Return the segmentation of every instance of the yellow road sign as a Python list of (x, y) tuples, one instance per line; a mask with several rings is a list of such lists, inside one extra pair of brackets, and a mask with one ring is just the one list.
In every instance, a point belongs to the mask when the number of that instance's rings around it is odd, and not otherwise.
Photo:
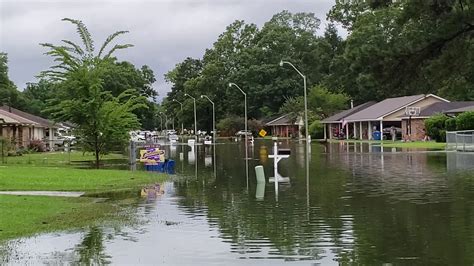
[(262, 137), (265, 137), (267, 133), (264, 129), (262, 129), (259, 131), (259, 135)]

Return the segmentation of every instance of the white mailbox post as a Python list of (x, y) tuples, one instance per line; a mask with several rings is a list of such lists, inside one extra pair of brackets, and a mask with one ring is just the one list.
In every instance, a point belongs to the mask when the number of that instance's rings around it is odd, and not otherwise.
[(275, 192), (278, 193), (278, 183), (280, 182), (284, 182), (288, 183), (290, 181), (289, 177), (282, 177), (278, 172), (278, 162), (282, 159), (289, 158), (291, 151), (288, 149), (284, 149), (279, 150), (277, 141), (274, 138), (273, 155), (268, 155), (269, 158), (273, 158), (274, 160), (274, 177), (270, 177), (269, 180), (270, 183), (274, 182), (275, 184)]

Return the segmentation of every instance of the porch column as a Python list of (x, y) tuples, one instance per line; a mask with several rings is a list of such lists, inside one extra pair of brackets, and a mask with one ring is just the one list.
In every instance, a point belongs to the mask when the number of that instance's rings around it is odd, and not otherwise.
[(324, 124), (324, 140), (327, 140), (327, 131), (326, 133), (327, 129), (327, 124)]
[(333, 125), (331, 124), (329, 124), (329, 139), (332, 139), (332, 130), (333, 132), (332, 128), (333, 130)]
[(51, 151), (55, 150), (54, 149), (53, 143), (53, 139), (54, 135), (53, 128), (50, 127), (49, 130), (49, 146)]
[(380, 139), (383, 140), (383, 120), (380, 120)]
[(354, 122), (353, 125), (354, 138), (357, 139), (358, 138), (357, 133), (357, 122)]
[(349, 138), (349, 131), (348, 124), (347, 122), (345, 126), (346, 136), (347, 141)]
[(359, 136), (360, 134), (359, 139), (362, 140), (363, 138), (363, 134), (362, 125), (362, 121), (360, 121), (359, 124)]
[(372, 130), (371, 121), (369, 121), (367, 122), (368, 126), (368, 140), (372, 140)]

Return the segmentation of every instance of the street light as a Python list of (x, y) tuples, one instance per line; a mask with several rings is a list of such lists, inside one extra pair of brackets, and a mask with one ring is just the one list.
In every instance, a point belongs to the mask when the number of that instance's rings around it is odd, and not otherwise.
[(303, 79), (304, 85), (304, 107), (305, 125), (306, 141), (308, 144), (310, 140), (308, 124), (307, 107), (307, 95), (306, 80), (306, 76), (303, 74), (291, 63), (290, 62), (281, 60), (279, 64), (281, 67), (285, 64), (287, 64), (291, 66)]
[(208, 97), (208, 96), (204, 95), (199, 96), (202, 98), (206, 98), (212, 105), (213, 109), (213, 141), (215, 145), (216, 142), (216, 135), (215, 118), (215, 105), (213, 101)]
[[(171, 101), (179, 103), (181, 107), (181, 117), (183, 114), (183, 103), (175, 99), (174, 99)], [(182, 123), (180, 124), (182, 125), (181, 130), (181, 134), (184, 134), (184, 125), (183, 127), (182, 116), (181, 119), (180, 119)]]
[(310, 140), (308, 124), (307, 107), (307, 95), (306, 80), (306, 76), (303, 74), (291, 63), (290, 62), (281, 60), (279, 64), (282, 67), (285, 63), (290, 65), (303, 79), (304, 85), (304, 105), (305, 119), (306, 147), (306, 172), (307, 194), (307, 206), (309, 206), (309, 158)]
[(196, 99), (188, 94), (186, 93), (185, 92), (184, 96), (187, 96), (193, 99), (194, 107), (194, 125), (195, 129), (194, 133), (197, 140), (197, 124), (196, 109)]
[[(228, 86), (230, 87), (234, 86), (240, 90), (240, 92), (244, 95), (244, 99), (245, 117), (245, 140), (247, 144), (247, 95), (237, 84), (233, 83), (229, 83)], [(246, 156), (247, 158), (247, 153)]]
[(248, 147), (247, 124), (247, 95), (237, 84), (233, 83), (229, 83), (228, 86), (230, 87), (234, 86), (240, 90), (240, 92), (244, 95), (244, 99), (245, 117), (245, 156), (246, 168), (247, 190), (249, 186), (248, 173)]
[(167, 130), (168, 129), (167, 126), (168, 122), (168, 118), (166, 114), (164, 112), (160, 112), (161, 115), (162, 113), (165, 117), (165, 129)]

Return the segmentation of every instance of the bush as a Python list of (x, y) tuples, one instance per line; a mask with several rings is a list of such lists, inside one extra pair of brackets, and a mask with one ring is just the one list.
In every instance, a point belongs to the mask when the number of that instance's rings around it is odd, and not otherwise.
[(30, 141), (30, 142), (27, 147), (30, 150), (37, 152), (42, 152), (46, 151), (46, 146), (42, 140), (35, 139), (35, 140)]
[(474, 128), (474, 111), (470, 111), (472, 112), (466, 112), (461, 114), (456, 117), (456, 130), (473, 130)]
[(445, 125), (446, 131), (455, 131), (456, 129), (456, 118), (449, 118), (445, 121)]
[(218, 122), (216, 126), (218, 130), (219, 132), (220, 130), (220, 136), (232, 136), (238, 131), (244, 128), (245, 122), (244, 124), (244, 119), (240, 117), (232, 116), (234, 117), (228, 117), (223, 119)]
[(443, 114), (438, 114), (429, 118), (425, 121), (425, 126), (426, 132), (430, 137), (438, 142), (445, 142), (446, 140), (446, 122), (449, 118), (449, 117)]
[(309, 134), (310, 134), (312, 139), (322, 139), (324, 136), (324, 125), (318, 120), (316, 120), (309, 125)]

